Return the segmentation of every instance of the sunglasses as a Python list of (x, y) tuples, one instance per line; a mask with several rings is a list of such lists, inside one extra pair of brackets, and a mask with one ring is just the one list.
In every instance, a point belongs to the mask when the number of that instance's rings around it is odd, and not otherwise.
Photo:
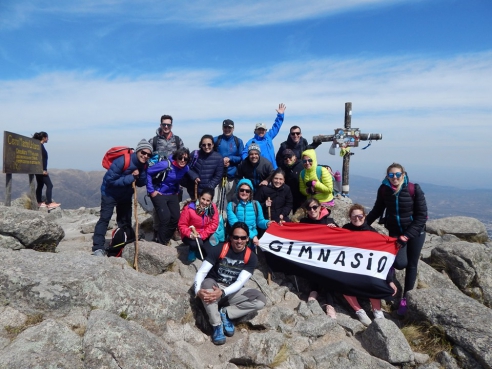
[(317, 205), (313, 205), (315, 206), (307, 206), (307, 210), (309, 211), (314, 210), (316, 210), (320, 207)]
[(388, 173), (388, 178), (393, 178), (395, 177), (399, 179), (399, 177), (400, 179), (403, 173), (401, 172), (397, 172), (395, 173)]
[(293, 156), (287, 155), (283, 157), (284, 159), (285, 160), (294, 158), (293, 157)]
[(182, 157), (178, 157), (177, 160), (179, 161), (183, 161), (188, 162), (189, 160), (189, 158), (184, 156), (180, 156)]
[(141, 155), (143, 155), (150, 158), (152, 155), (153, 154), (148, 152), (142, 151), (141, 150)]
[(232, 239), (235, 240), (240, 240), (244, 241), (247, 240), (248, 236), (242, 236), (232, 235)]
[(164, 128), (169, 128), (173, 125), (171, 124), (161, 123), (161, 126)]
[(251, 190), (249, 189), (241, 188), (240, 187), (239, 192), (244, 192), (249, 194), (250, 192), (251, 194)]
[(308, 159), (307, 160), (303, 160), (301, 161), (305, 164), (314, 162), (313, 161), (312, 159)]
[(300, 136), (301, 134), (301, 132), (291, 132), (290, 135), (293, 136)]
[(211, 147), (214, 145), (211, 143), (205, 143), (200, 145), (202, 146), (200, 147)]
[(358, 220), (356, 219), (361, 220), (364, 218), (364, 215), (356, 215), (349, 217), (353, 220)]

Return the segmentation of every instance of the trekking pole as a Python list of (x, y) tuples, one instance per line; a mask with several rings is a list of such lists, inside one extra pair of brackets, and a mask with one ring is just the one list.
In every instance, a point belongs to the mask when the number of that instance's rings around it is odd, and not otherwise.
[(195, 183), (194, 192), (194, 200), (197, 200), (198, 196), (198, 185), (199, 184)]
[(137, 204), (138, 206), (137, 197), (137, 191), (135, 181), (132, 184), (132, 185), (134, 192), (134, 203), (135, 223), (136, 221), (135, 230), (136, 236), (135, 243), (134, 262), (133, 266), (136, 271), (138, 272), (138, 223)]
[(202, 260), (204, 259), (202, 251), (200, 245), (198, 237), (199, 235), (194, 226), (192, 225), (190, 228), (192, 232), (195, 236), (195, 238), (200, 255)]
[[(271, 222), (271, 206), (266, 207), (268, 208), (268, 218)], [(267, 200), (270, 201), (271, 201), (270, 197), (269, 196)]]

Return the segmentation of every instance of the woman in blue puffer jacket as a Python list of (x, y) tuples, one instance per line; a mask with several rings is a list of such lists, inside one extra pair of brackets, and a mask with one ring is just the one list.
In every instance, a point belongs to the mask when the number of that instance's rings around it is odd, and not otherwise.
[(147, 190), (156, 211), (159, 223), (157, 236), (158, 242), (165, 245), (169, 245), (170, 240), (174, 232), (177, 227), (180, 216), (180, 210), (178, 194), (179, 194), (179, 184), (184, 175), (189, 171), (188, 164), (190, 157), (190, 153), (187, 148), (183, 147), (174, 152), (169, 160), (162, 160), (149, 167), (147, 171)]
[(254, 248), (259, 245), (258, 232), (258, 228), (267, 229), (271, 221), (266, 220), (263, 215), (262, 206), (255, 200), (253, 200), (253, 185), (249, 179), (240, 179), (236, 187), (236, 196), (234, 200), (228, 203), (227, 210), (227, 220), (230, 227), (239, 221), (246, 223), (249, 229), (249, 237), (252, 243), (250, 247)]

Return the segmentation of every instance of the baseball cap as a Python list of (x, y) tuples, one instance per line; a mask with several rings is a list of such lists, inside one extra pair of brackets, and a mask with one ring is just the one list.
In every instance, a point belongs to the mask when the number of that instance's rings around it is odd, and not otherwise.
[(291, 157), (295, 156), (295, 153), (290, 149), (285, 149), (282, 153), (283, 157)]
[(230, 127), (234, 128), (234, 122), (232, 120), (228, 119), (227, 119), (223, 121), (223, 127)]
[(267, 127), (265, 123), (257, 123), (255, 127), (255, 130), (261, 128), (267, 130)]

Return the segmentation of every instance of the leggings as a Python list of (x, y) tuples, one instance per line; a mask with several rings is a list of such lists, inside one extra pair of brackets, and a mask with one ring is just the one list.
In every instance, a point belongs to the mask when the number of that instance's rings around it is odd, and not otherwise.
[(44, 186), (46, 186), (46, 204), (48, 204), (52, 203), (52, 190), (53, 186), (51, 181), (49, 175), (37, 174), (35, 175), (37, 184), (36, 193), (37, 202), (40, 203), (42, 202), (42, 191)]
[[(400, 249), (397, 254), (394, 264), (394, 267), (399, 270), (405, 269), (405, 284), (403, 292), (403, 297), (406, 297), (406, 293), (414, 288), (417, 276), (418, 261), (419, 261), (422, 248), (425, 241), (425, 232), (424, 230), (415, 238), (409, 239), (406, 247)], [(391, 237), (400, 237), (394, 235)]]

